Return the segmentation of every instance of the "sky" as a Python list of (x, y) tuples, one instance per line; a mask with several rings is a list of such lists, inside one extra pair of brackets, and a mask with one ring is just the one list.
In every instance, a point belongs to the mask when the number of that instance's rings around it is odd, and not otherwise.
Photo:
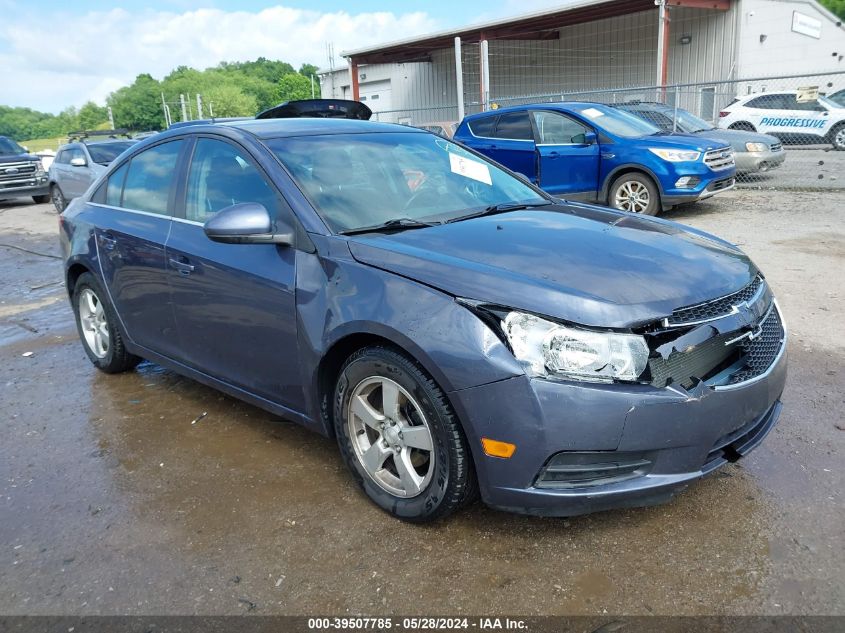
[(296, 67), (305, 62), (327, 67), (326, 42), (332, 42), (337, 55), (344, 51), (565, 4), (568, 0), (428, 0), (424, 2), (372, 0), (344, 2), (337, 0), (285, 0), (280, 4), (255, 0), (148, 0), (144, 1), (96, 0), (73, 2), (65, 0), (0, 0), (0, 104), (57, 113), (69, 105), (79, 106), (89, 100), (102, 104), (109, 93), (130, 82), (143, 71), (160, 79), (176, 66), (185, 65), (203, 69), (225, 61), (248, 61), (260, 56), (287, 61)]

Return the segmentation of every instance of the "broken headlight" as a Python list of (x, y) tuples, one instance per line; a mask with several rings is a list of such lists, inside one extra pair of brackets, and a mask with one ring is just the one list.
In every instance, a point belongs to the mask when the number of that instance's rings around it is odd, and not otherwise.
[(501, 327), (516, 357), (531, 375), (598, 382), (627, 381), (636, 381), (645, 370), (649, 354), (648, 346), (642, 336), (622, 333), (592, 331), (558, 324), (527, 313), (510, 311), (501, 322)]

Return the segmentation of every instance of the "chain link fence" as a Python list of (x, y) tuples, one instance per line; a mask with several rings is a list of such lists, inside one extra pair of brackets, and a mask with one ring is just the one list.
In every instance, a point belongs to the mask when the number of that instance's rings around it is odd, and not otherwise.
[[(665, 132), (695, 134), (732, 145), (736, 153), (738, 170), (737, 185), (742, 187), (802, 190), (845, 189), (845, 72), (837, 72), (654, 86), (633, 86), (522, 95), (499, 94), (483, 95), (479, 91), (481, 70), (478, 46), (465, 46), (462, 53), (466, 114), (524, 104), (570, 101), (589, 101), (613, 105), (652, 123)], [(450, 136), (459, 121), (457, 104), (438, 107), (398, 110), (374, 113), (373, 119), (421, 127)], [(743, 131), (725, 134), (724, 130)]]

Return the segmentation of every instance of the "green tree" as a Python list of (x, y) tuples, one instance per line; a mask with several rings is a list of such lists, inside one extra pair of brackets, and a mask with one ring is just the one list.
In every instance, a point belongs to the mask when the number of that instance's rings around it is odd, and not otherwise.
[(820, 3), (842, 20), (845, 20), (845, 0), (820, 0)]
[(254, 116), (257, 112), (257, 105), (254, 97), (245, 93), (236, 86), (231, 84), (222, 84), (209, 89), (204, 95), (205, 104), (213, 110), (214, 117), (225, 117)]
[(292, 73), (281, 78), (276, 88), (276, 102), (279, 103), (292, 100), (311, 99), (311, 83), (309, 79), (297, 73)]
[(88, 101), (79, 109), (78, 116), (79, 124), (80, 128), (87, 130), (97, 129), (104, 124), (108, 123), (108, 112), (106, 107), (99, 106), (92, 101)]
[(107, 102), (112, 108), (116, 126), (137, 130), (161, 130), (164, 126), (164, 117), (161, 102), (161, 84), (149, 74), (142, 74), (137, 76), (132, 85), (124, 87), (109, 95)]

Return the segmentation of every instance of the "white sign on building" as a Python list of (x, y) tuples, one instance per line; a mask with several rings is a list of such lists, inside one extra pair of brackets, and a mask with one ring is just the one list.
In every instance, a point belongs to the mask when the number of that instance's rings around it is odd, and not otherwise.
[(822, 22), (818, 19), (794, 10), (792, 22), (792, 31), (817, 39), (821, 39)]

